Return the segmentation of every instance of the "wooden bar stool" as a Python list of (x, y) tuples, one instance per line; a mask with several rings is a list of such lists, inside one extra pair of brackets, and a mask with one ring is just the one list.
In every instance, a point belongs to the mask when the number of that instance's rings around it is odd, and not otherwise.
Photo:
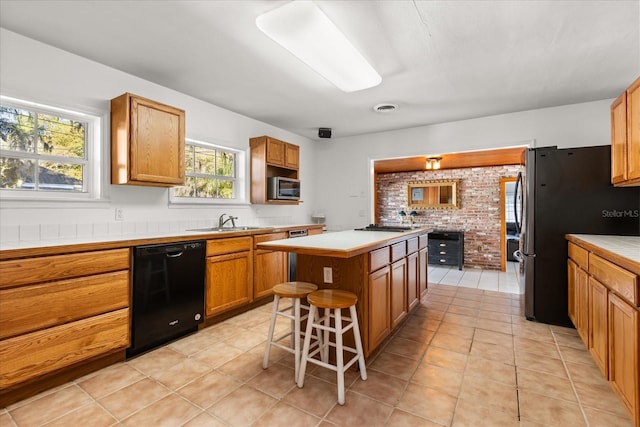
[[(295, 379), (297, 380), (299, 372), (301, 349), (301, 333), (300, 329), (301, 321), (307, 319), (308, 313), (301, 317), (301, 308), (309, 309), (309, 307), (301, 304), (301, 299), (306, 297), (312, 292), (318, 289), (315, 284), (305, 282), (295, 281), (278, 284), (273, 287), (274, 298), (272, 311), (268, 335), (263, 362), (263, 369), (267, 369), (269, 361), (271, 346), (276, 346), (294, 354), (295, 360)], [(276, 319), (278, 315), (291, 319), (291, 327), (290, 331), (276, 338), (273, 337), (275, 327)], [(280, 298), (292, 298), (292, 304), (286, 307), (280, 308)], [(280, 341), (291, 336), (291, 344), (288, 346), (280, 343)]]
[[(356, 310), (357, 296), (349, 291), (330, 289), (325, 289), (310, 293), (307, 297), (310, 308), (301, 360), (300, 372), (297, 382), (298, 387), (303, 387), (307, 361), (332, 370), (337, 373), (338, 394), (338, 404), (343, 405), (345, 401), (344, 380), (344, 372), (357, 361), (362, 380), (367, 380), (367, 375)], [(324, 335), (317, 349), (310, 353), (310, 340), (313, 328), (324, 331)], [(343, 334), (353, 328), (356, 349), (343, 345)], [(328, 364), (328, 354), (329, 346), (335, 347), (336, 356), (336, 365)], [(355, 354), (345, 365), (343, 351)], [(349, 308), (350, 318), (342, 318), (341, 309)], [(335, 343), (329, 341), (329, 332), (335, 333)], [(324, 315), (320, 318), (319, 309), (324, 308)], [(322, 356), (320, 360), (313, 357), (318, 354)], [(331, 318), (334, 318), (334, 327), (331, 326)]]

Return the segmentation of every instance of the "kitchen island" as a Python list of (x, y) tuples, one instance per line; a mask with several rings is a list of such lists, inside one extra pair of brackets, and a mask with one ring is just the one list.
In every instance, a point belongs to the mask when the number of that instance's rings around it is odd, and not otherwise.
[(411, 310), (418, 306), (421, 296), (425, 294), (427, 289), (427, 234), (429, 230), (421, 228), (401, 232), (352, 230), (284, 240), (277, 240), (258, 244), (257, 248), (297, 253), (297, 280), (315, 283), (321, 289), (341, 289), (351, 291), (358, 296), (357, 309), (365, 357), (369, 357), (404, 319)]

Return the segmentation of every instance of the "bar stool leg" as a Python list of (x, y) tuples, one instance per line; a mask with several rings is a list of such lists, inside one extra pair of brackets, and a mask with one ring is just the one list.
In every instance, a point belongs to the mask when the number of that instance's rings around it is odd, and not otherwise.
[(274, 295), (273, 305), (267, 340), (263, 362), (263, 369), (266, 369), (268, 366), (270, 354), (272, 339), (273, 341), (273, 335), (276, 321), (277, 313), (279, 306), (280, 297), (278, 295)]
[(353, 327), (355, 342), (356, 349), (358, 354), (358, 367), (360, 371), (360, 375), (362, 380), (367, 380), (367, 375), (363, 350), (360, 333), (358, 320), (355, 306), (350, 306), (350, 315), (353, 323)]
[(344, 378), (344, 371), (343, 348), (343, 329), (341, 313), (341, 309), (338, 308), (334, 310), (335, 316), (336, 353), (337, 382), (338, 390), (338, 403), (343, 406), (345, 401)]
[(304, 342), (302, 353), (300, 364), (298, 375), (296, 379), (298, 388), (302, 388), (304, 384), (304, 380), (307, 362), (306, 356), (308, 355), (310, 344), (314, 321), (317, 314), (318, 310), (314, 305), (310, 305)]
[(301, 351), (300, 346), (300, 338), (301, 334), (300, 330), (301, 308), (301, 303), (300, 298), (294, 298), (294, 320), (292, 320), (292, 331), (294, 331), (292, 338), (294, 342), (293, 344), (295, 361), (294, 378), (297, 379), (299, 374), (300, 362)]
[(327, 362), (329, 357), (329, 353), (330, 333), (329, 329), (331, 321), (331, 309), (325, 308), (323, 311), (324, 315), (323, 320), (323, 324), (325, 328), (323, 332), (323, 339), (322, 343), (324, 344), (322, 348), (322, 352), (320, 353), (322, 362)]

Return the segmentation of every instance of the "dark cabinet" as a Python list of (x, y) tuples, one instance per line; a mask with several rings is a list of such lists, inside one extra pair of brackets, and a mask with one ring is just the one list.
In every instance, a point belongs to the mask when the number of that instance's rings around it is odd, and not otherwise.
[(464, 232), (460, 231), (433, 231), (428, 234), (428, 263), (431, 264), (457, 266), (461, 271), (464, 263)]

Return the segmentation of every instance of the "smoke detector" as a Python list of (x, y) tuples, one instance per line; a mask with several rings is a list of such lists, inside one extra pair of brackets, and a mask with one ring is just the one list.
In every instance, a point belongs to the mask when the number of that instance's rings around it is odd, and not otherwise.
[(398, 108), (398, 104), (386, 103), (382, 103), (374, 106), (373, 109), (374, 111), (382, 113), (388, 113), (394, 111)]

